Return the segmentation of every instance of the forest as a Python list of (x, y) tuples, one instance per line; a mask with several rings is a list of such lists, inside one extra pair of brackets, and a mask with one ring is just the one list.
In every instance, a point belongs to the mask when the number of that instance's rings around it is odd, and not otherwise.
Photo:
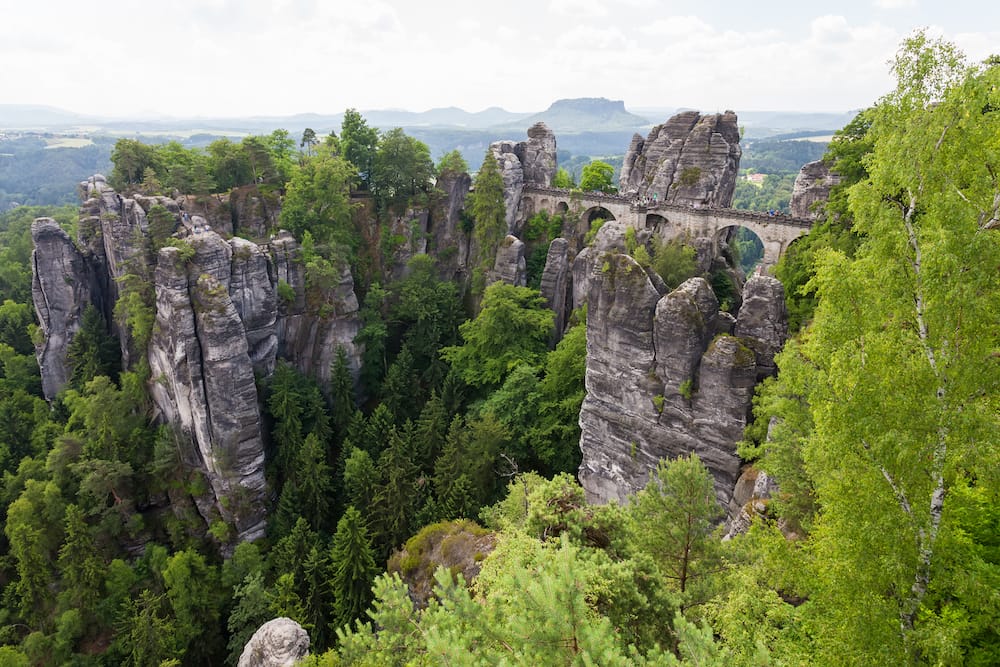
[[(811, 233), (791, 246), (774, 271), (785, 287), (792, 337), (777, 359), (779, 374), (760, 385), (739, 456), (775, 479), (781, 489), (745, 534), (723, 541), (712, 477), (696, 455), (661, 462), (628, 504), (589, 505), (575, 477), (587, 347), (585, 311), (575, 312), (559, 344), (552, 345), (553, 315), (537, 290), (538, 256), (528, 288), (483, 280), (506, 230), (502, 178), (490, 152), (479, 166), (463, 218), (479, 252), (467, 287), (442, 278), (431, 255), (415, 255), (402, 278), (383, 270), (392, 235), (374, 241), (360, 233), (358, 194), (369, 203), (363, 212), (383, 228), (394, 213), (441, 200), (434, 183), (470, 168), (456, 151), (434, 163), (427, 145), (401, 130), (377, 131), (355, 109), (346, 112), (339, 134), (286, 133), (218, 140), (203, 149), (119, 139), (112, 152), (111, 182), (120, 193), (210, 195), (246, 186), (282, 201), (279, 225), (300, 239), (308, 288), (318, 295), (348, 262), (361, 300), (363, 363), (357, 388), (342, 350), (331, 369), (328, 391), (287, 363), (259, 381), (268, 432), (267, 480), (273, 496), (266, 539), (232, 545), (231, 527), (220, 521), (206, 527), (193, 501), (205, 494), (206, 480), (178, 457), (177, 435), (154, 418), (145, 360), (122, 367), (120, 343), (99, 311), (89, 308), (70, 347), (71, 379), (50, 405), (44, 399), (34, 350), (39, 336), (31, 299), (31, 221), (46, 215), (75, 235), (74, 207), (21, 207), (0, 214), (0, 665), (235, 665), (252, 632), (275, 616), (291, 617), (310, 633), (310, 665), (1000, 665), (1000, 659), (1000, 291), (1000, 57), (970, 64), (948, 43), (919, 33), (904, 42), (891, 66), (896, 86), (837, 133), (823, 157), (842, 178)], [(633, 245), (628, 249), (672, 288), (696, 273), (693, 249), (682, 244)], [(125, 286), (120, 324), (141, 342), (152, 328), (148, 286)], [(537, 249), (556, 237), (562, 221), (536, 215), (525, 232)], [(169, 233), (151, 232), (150, 244), (170, 245)]]

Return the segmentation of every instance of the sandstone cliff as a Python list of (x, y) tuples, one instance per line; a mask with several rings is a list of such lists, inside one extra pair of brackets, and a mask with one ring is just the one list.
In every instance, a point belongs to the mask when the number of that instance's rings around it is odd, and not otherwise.
[(749, 417), (753, 390), (758, 378), (773, 371), (773, 353), (785, 342), (784, 305), (780, 282), (767, 276), (752, 276), (744, 290), (744, 305), (736, 319), (720, 310), (716, 297), (704, 278), (692, 278), (668, 294), (662, 294), (641, 266), (616, 247), (615, 234), (605, 240), (603, 227), (594, 248), (578, 257), (573, 276), (586, 271), (588, 313), (586, 382), (587, 394), (580, 413), (582, 462), (579, 477), (591, 501), (621, 500), (644, 485), (658, 460), (696, 452), (713, 474), (719, 502), (736, 514), (730, 503), (741, 466), (735, 448)]
[(839, 175), (831, 171), (824, 161), (820, 160), (804, 164), (794, 182), (790, 203), (791, 216), (816, 220), (820, 216), (820, 211), (819, 207), (828, 200), (831, 188), (840, 182)]
[[(103, 176), (96, 176), (83, 183), (79, 243), (75, 243), (51, 219), (38, 219), (33, 226), (33, 296), (44, 339), (37, 352), (45, 394), (50, 400), (68, 380), (67, 352), (85, 307), (93, 303), (110, 321), (125, 284), (146, 284), (155, 296), (155, 319), (146, 348), (140, 350), (122, 326), (114, 329), (121, 339), (124, 367), (136, 367), (144, 358), (150, 366), (150, 393), (159, 417), (188, 438), (181, 445), (184, 461), (201, 470), (211, 485), (211, 499), (199, 499), (198, 505), (207, 522), (219, 516), (232, 523), (240, 540), (263, 536), (265, 511), (264, 438), (255, 376), (267, 377), (280, 357), (327, 384), (338, 347), (344, 347), (352, 370), (359, 370), (361, 353), (353, 341), (359, 329), (358, 304), (349, 266), (342, 264), (335, 284), (309, 287), (295, 240), (285, 232), (260, 245), (241, 238), (223, 239), (202, 216), (185, 214), (177, 201), (162, 197), (122, 197), (108, 186)], [(152, 255), (148, 214), (157, 205), (173, 217), (178, 239)]]
[(521, 210), (521, 196), (525, 185), (533, 185), (550, 187), (557, 170), (556, 141), (554, 133), (541, 121), (528, 128), (528, 141), (515, 142), (507, 140), (495, 142), (490, 146), (490, 150), (498, 163), (504, 183), (504, 197), (506, 208), (507, 233), (518, 234), (526, 216)]
[(639, 135), (634, 136), (626, 153), (620, 175), (619, 193), (626, 196), (645, 197), (661, 201), (698, 206), (728, 207), (731, 203), (740, 161), (739, 131), (736, 114), (730, 111), (720, 114), (702, 115), (695, 111), (687, 111), (676, 115), (666, 122), (653, 128), (645, 140)]

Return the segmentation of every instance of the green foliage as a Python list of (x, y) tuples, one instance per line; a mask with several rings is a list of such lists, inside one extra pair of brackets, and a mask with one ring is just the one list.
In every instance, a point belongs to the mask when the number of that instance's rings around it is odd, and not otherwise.
[(995, 67), (966, 67), (950, 45), (917, 34), (905, 41), (894, 65), (898, 86), (870, 112), (871, 125), (863, 139), (874, 147), (862, 163), (869, 176), (850, 188), (848, 200), (859, 242), (853, 258), (835, 250), (818, 252), (811, 285), (819, 302), (803, 345), (779, 355), (780, 377), (761, 402), (766, 409), (805, 402), (808, 414), (795, 407), (777, 414), (786, 427), (764, 445), (764, 465), (790, 476), (789, 490), (813, 496), (785, 504), (802, 511), (816, 505), (805, 546), (809, 622), (816, 631), (816, 662), (835, 660), (857, 664), (987, 662), (995, 655), (996, 635), (983, 624), (997, 625), (995, 609), (985, 603), (998, 569), (995, 555), (973, 528), (985, 507), (965, 501), (996, 489), (998, 411), (991, 387), (1000, 386), (996, 363), (984, 363), (996, 350), (991, 314), (998, 309), (1000, 242), (990, 226), (997, 189), (992, 173), (998, 135), (997, 98), (1000, 70)]
[(396, 128), (380, 136), (371, 174), (370, 185), (380, 211), (389, 208), (401, 213), (414, 198), (427, 192), (434, 174), (434, 165), (431, 159), (429, 149), (426, 144), (405, 134), (402, 129)]
[(371, 585), (378, 571), (376, 567), (366, 528), (360, 512), (350, 505), (340, 520), (330, 548), (329, 567), (329, 580), (334, 602), (331, 626), (338, 628), (347, 626), (362, 615), (367, 608), (372, 598)]
[(67, 357), (71, 371), (69, 385), (81, 389), (94, 377), (105, 376), (116, 379), (120, 368), (120, 350), (117, 340), (108, 333), (107, 326), (101, 313), (94, 306), (90, 305), (84, 309), (81, 325), (68, 348)]
[(590, 223), (590, 226), (584, 238), (584, 245), (588, 247), (592, 245), (598, 233), (605, 222), (605, 220), (601, 218), (597, 218)]
[(553, 187), (568, 189), (574, 189), (576, 186), (575, 182), (571, 174), (564, 167), (559, 167), (553, 179)]
[(697, 167), (686, 167), (681, 173), (678, 181), (681, 186), (690, 187), (697, 185), (701, 177), (701, 169)]
[(472, 230), (473, 240), (479, 251), (474, 264), (482, 270), (491, 268), (497, 250), (507, 233), (506, 208), (503, 179), (496, 160), (491, 151), (487, 150), (474, 182), (474, 188), (467, 198), (467, 209), (474, 221)]
[(377, 129), (369, 127), (366, 121), (357, 110), (352, 108), (345, 111), (341, 126), (340, 145), (341, 155), (357, 168), (359, 182), (366, 190), (370, 185), (378, 141), (378, 133)]
[(349, 200), (349, 187), (356, 177), (356, 172), (350, 163), (326, 146), (319, 146), (313, 157), (305, 159), (288, 183), (280, 214), (280, 224), (300, 239), (305, 232), (310, 233), (320, 247), (321, 253), (327, 256), (336, 251), (354, 253), (358, 246), (358, 239), (351, 220), (352, 207)]
[(686, 243), (681, 239), (672, 239), (668, 241), (661, 241), (655, 238), (652, 242), (652, 250), (651, 267), (664, 281), (668, 289), (672, 290), (688, 279), (697, 275), (697, 253), (694, 247)]
[(460, 174), (469, 172), (469, 168), (467, 163), (460, 152), (456, 149), (443, 154), (436, 167), (436, 173), (440, 176), (448, 174)]
[(691, 400), (693, 395), (693, 381), (689, 378), (681, 382), (678, 388), (678, 393), (687, 400)]
[(553, 325), (554, 314), (545, 305), (544, 299), (537, 291), (497, 282), (486, 289), (479, 316), (460, 325), (463, 345), (442, 348), (441, 355), (467, 383), (473, 386), (498, 386), (512, 370), (520, 364), (536, 365), (540, 363), (547, 349)]
[(610, 194), (618, 192), (613, 182), (614, 170), (613, 166), (600, 160), (595, 160), (583, 167), (579, 188), (585, 192), (595, 191), (603, 193)]

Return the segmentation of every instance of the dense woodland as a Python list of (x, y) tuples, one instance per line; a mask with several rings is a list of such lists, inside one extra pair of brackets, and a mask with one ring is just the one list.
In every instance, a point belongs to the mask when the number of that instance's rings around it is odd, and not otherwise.
[[(351, 192), (370, 192), (374, 217), (435, 201), (434, 177), (469, 168), (456, 152), (433, 164), (427, 146), (399, 130), (379, 132), (350, 110), (338, 135), (291, 137), (286, 132), (215, 142), (204, 150), (120, 140), (114, 148), (112, 182), (123, 192), (208, 194), (248, 185), (283, 198), (280, 224), (301, 239), (309, 282), (321, 289), (337, 262), (350, 261), (363, 302), (362, 393), (356, 394), (343, 354), (335, 364), (329, 394), (286, 364), (261, 381), (270, 438), (267, 475), (274, 497), (267, 540), (227, 548), (230, 527), (220, 521), (207, 529), (189, 499), (205, 492), (205, 479), (179, 462), (174, 432), (152, 421), (144, 365), (121, 369), (118, 343), (97, 311), (89, 311), (71, 349), (72, 380), (51, 406), (41, 397), (30, 290), (30, 221), (47, 214), (72, 230), (75, 210), (22, 207), (0, 215), (0, 583), (0, 665), (233, 665), (252, 631), (274, 616), (290, 616), (310, 631), (314, 665), (563, 664), (637, 665), (1000, 664), (1000, 365), (995, 313), (1000, 312), (1000, 59), (969, 66), (948, 44), (917, 35), (904, 43), (892, 68), (898, 85), (839, 133), (824, 157), (842, 175), (822, 222), (789, 250), (775, 272), (785, 285), (795, 335), (778, 358), (779, 375), (761, 385), (741, 455), (776, 478), (782, 490), (747, 534), (723, 543), (711, 477), (696, 456), (662, 463), (629, 505), (588, 506), (575, 479), (586, 345), (585, 312), (580, 312), (558, 345), (551, 347), (552, 316), (535, 288), (483, 283), (481, 274), (505, 231), (502, 186), (495, 160), (486, 155), (467, 204), (468, 227), (482, 253), (469, 290), (439, 278), (432, 256), (416, 256), (405, 279), (386, 280), (373, 246), (359, 235)], [(691, 248), (665, 245), (630, 250), (675, 285), (695, 271)], [(458, 569), (434, 569), (427, 553), (466, 550), (483, 569), (470, 588)], [(542, 246), (559, 227), (539, 216), (525, 233)], [(407, 582), (434, 589), (426, 605), (415, 606)], [(137, 311), (123, 314), (127, 326), (142, 326)], [(169, 510), (147, 511), (169, 496)]]

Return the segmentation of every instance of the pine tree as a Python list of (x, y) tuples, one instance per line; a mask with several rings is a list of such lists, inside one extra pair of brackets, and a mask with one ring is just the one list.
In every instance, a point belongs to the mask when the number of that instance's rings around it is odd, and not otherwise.
[(100, 597), (104, 573), (104, 568), (99, 557), (90, 526), (86, 523), (82, 510), (76, 505), (72, 504), (66, 507), (65, 522), (65, 539), (59, 551), (58, 567), (62, 575), (63, 594), (59, 597), (63, 609), (74, 608), (81, 611), (85, 619), (89, 619), (94, 612)]
[(355, 402), (354, 383), (350, 370), (345, 349), (339, 345), (331, 370), (330, 390), (331, 402), (331, 420), (337, 442), (342, 443), (347, 436), (348, 426), (357, 411)]
[(308, 520), (313, 530), (320, 532), (324, 530), (329, 512), (329, 507), (332, 496), (332, 481), (330, 469), (326, 462), (326, 454), (319, 440), (314, 434), (310, 434), (306, 439), (299, 453), (295, 477), (295, 492), (299, 513)]
[(244, 581), (236, 587), (234, 594), (235, 607), (229, 616), (227, 623), (229, 635), (227, 664), (236, 665), (245, 646), (257, 629), (272, 618), (269, 598), (265, 587), (262, 573), (258, 571), (248, 574)]
[(508, 232), (506, 218), (507, 213), (504, 198), (504, 185), (497, 161), (491, 150), (487, 149), (480, 169), (476, 176), (474, 191), (468, 196), (469, 209), (475, 221), (473, 229), (473, 239), (478, 249), (476, 264), (484, 271), (491, 268), (498, 247)]
[(331, 615), (331, 628), (338, 628), (346, 625), (361, 616), (370, 603), (372, 582), (378, 571), (374, 558), (366, 527), (359, 511), (350, 505), (340, 520), (331, 545), (329, 561), (329, 580), (334, 602)]

